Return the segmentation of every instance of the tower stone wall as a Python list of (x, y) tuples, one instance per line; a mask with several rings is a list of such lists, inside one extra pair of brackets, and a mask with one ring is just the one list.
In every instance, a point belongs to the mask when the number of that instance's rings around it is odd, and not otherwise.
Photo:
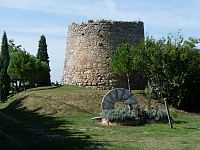
[(87, 23), (77, 24), (74, 23), (68, 27), (68, 32), (67, 45), (65, 59), (63, 78), (63, 84), (69, 84), (90, 87), (100, 89), (111, 89), (115, 87), (123, 87), (127, 85), (126, 80), (122, 77), (113, 74), (109, 68), (109, 64), (117, 48), (121, 46), (124, 43), (128, 43), (134, 45), (136, 45), (144, 39), (144, 27), (143, 22), (139, 21), (132, 22), (112, 21), (101, 20), (94, 22), (90, 20)]

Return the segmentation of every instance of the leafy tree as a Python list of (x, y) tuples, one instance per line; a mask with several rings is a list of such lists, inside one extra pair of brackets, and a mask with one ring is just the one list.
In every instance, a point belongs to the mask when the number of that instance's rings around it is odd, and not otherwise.
[(35, 84), (42, 81), (41, 77), (43, 73), (44, 74), (48, 69), (48, 64), (45, 62), (43, 62), (38, 59), (34, 56), (31, 55), (25, 51), (19, 50), (21, 51), (15, 51), (10, 54), (11, 55), (10, 64), (8, 68), (8, 72), (16, 88), (19, 89), (21, 88), (21, 83), (23, 83), (23, 89), (26, 90), (26, 83), (33, 84)]
[(14, 51), (18, 51), (22, 50), (21, 47), (21, 45), (18, 45), (16, 46), (13, 39), (12, 39), (8, 41), (8, 47), (9, 53), (13, 52)]
[(129, 44), (123, 44), (122, 46), (118, 48), (114, 55), (112, 60), (110, 64), (111, 68), (113, 72), (118, 74), (120, 75), (122, 74), (126, 74), (128, 86), (129, 91), (131, 91), (130, 78), (132, 72), (135, 72), (140, 70), (143, 63), (143, 51), (142, 53), (143, 48), (140, 47), (141, 45), (137, 47), (135, 47)]
[[(38, 47), (37, 58), (41, 61), (46, 62), (48, 65), (49, 67), (49, 58), (48, 54), (47, 49), (46, 39), (44, 35), (43, 34), (40, 38)], [(39, 81), (38, 84), (40, 86), (47, 86), (51, 85), (50, 74), (50, 66), (49, 69), (40, 77), (43, 79), (40, 83)]]
[(7, 69), (9, 64), (9, 58), (8, 45), (6, 32), (4, 32), (2, 39), (1, 49), (0, 62), (0, 101), (6, 102), (5, 101), (6, 99), (9, 94), (10, 86), (10, 78), (7, 73)]
[(192, 38), (185, 40), (180, 36), (175, 37), (169, 36), (165, 39), (156, 40), (151, 37), (147, 37), (145, 42), (146, 66), (145, 71), (146, 69), (146, 74), (150, 84), (153, 89), (154, 95), (159, 98), (162, 96), (166, 97), (168, 101), (174, 106), (181, 109), (190, 110), (199, 109), (200, 102), (197, 100), (200, 98), (199, 94), (197, 94), (200, 89), (200, 55), (196, 50), (195, 46), (200, 40)]
[[(16, 90), (16, 92), (20, 92), (19, 91), (21, 88), (22, 81), (18, 78), (17, 74), (15, 74), (15, 70), (13, 73), (9, 71), (9, 75), (11, 76), (11, 79), (13, 94)], [(12, 55), (12, 53), (15, 52), (19, 52), (19, 53), (26, 50), (22, 49), (21, 45), (17, 45), (15, 44), (13, 39), (12, 39), (8, 41), (8, 47), (10, 55), (11, 57)], [(13, 68), (11, 69), (15, 69), (17, 68)]]
[(46, 73), (49, 69), (49, 67), (47, 63), (42, 61), (41, 61), (35, 57), (34, 56), (30, 56), (30, 61), (29, 65), (31, 66), (31, 70), (27, 71), (26, 74), (26, 80), (32, 83), (37, 84), (39, 82), (43, 81), (43, 79), (41, 79), (41, 76)]
[(25, 78), (26, 74), (30, 69), (31, 71), (30, 61), (29, 63), (30, 55), (25, 51), (21, 51), (17, 52), (13, 52), (10, 54), (11, 56), (10, 64), (8, 70), (8, 72), (10, 76), (13, 81), (19, 81), (19, 88), (21, 88), (21, 82), (23, 83), (24, 89), (25, 91)]

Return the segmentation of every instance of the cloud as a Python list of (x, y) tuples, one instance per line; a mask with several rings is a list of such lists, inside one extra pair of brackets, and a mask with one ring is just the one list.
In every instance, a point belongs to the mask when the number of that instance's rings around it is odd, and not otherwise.
[[(145, 27), (145, 32), (151, 32), (152, 35), (162, 36), (167, 33), (181, 29), (189, 34), (200, 36), (200, 16), (199, 14), (200, 0), (184, 0), (180, 1), (156, 0), (151, 1), (147, 0), (137, 1), (139, 0), (127, 0), (123, 1), (119, 0), (49, 0), (0, 0), (1, 17), (0, 24), (0, 29), (7, 31), (8, 36), (14, 39), (17, 44), (21, 44), (28, 51), (32, 54), (36, 54), (38, 41), (41, 34), (47, 35), (47, 41), (49, 52), (52, 77), (54, 81), (61, 77), (64, 62), (64, 58), (66, 43), (67, 25), (72, 23), (68, 21), (82, 21), (81, 19), (102, 19), (132, 21), (140, 19), (140, 20), (144, 21)], [(3, 12), (1, 8), (4, 8), (11, 12), (16, 12), (20, 11), (16, 18), (9, 16), (3, 17)], [(35, 19), (29, 18), (24, 21), (24, 16), (29, 17), (30, 14)], [(27, 13), (27, 15), (21, 15), (22, 12)]]
[[(20, 9), (24, 9), (36, 11), (56, 14), (60, 15), (83, 16), (87, 18), (98, 19), (126, 20), (127, 21), (138, 20), (139, 18), (144, 21), (147, 25), (151, 26), (155, 26), (163, 28), (199, 28), (198, 26), (200, 23), (199, 9), (200, 3), (198, 0), (191, 0), (189, 4), (187, 0), (183, 0), (180, 4), (180, 2), (172, 1), (159, 1), (155, 0), (154, 2), (142, 1), (143, 2), (129, 1), (124, 2), (117, 0), (75, 0), (77, 1), (71, 0), (57, 0), (55, 4), (55, 0), (33, 0), (35, 1), (29, 0), (8, 0), (6, 1), (0, 0), (0, 7), (4, 7)], [(121, 5), (125, 5), (122, 9)]]
[(53, 13), (65, 15), (81, 15), (88, 16), (99, 15), (105, 12), (104, 15), (107, 13), (109, 14), (110, 13), (112, 14), (115, 10), (115, 4), (113, 0), (84, 0), (86, 1), (78, 0), (77, 1), (71, 0), (66, 1), (64, 0), (57, 0), (55, 4), (55, 0), (42, 0), (44, 1), (38, 0), (31, 1), (29, 0), (20, 0), (14, 1), (16, 0), (11, 0), (3, 1), (5, 0), (0, 0), (0, 7), (13, 8), (18, 9), (22, 9), (38, 11), (43, 12)]
[(10, 32), (18, 33), (23, 34), (23, 33), (26, 34), (41, 34), (59, 36), (63, 36), (63, 32), (64, 33), (66, 32), (66, 28), (65, 27), (61, 25), (51, 24), (50, 25), (48, 24), (34, 23), (36, 24), (30, 23), (32, 24), (26, 23), (28, 24), (20, 23), (15, 23), (15, 25), (12, 24), (14, 23), (7, 23), (5, 24), (0, 24), (0, 28)]

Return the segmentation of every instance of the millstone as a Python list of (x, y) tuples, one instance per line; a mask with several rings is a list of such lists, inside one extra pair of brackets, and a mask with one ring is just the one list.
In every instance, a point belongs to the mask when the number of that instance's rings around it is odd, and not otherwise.
[(123, 102), (126, 105), (134, 109), (138, 107), (138, 104), (136, 99), (133, 95), (132, 93), (127, 90), (123, 88), (118, 88), (111, 90), (103, 97), (101, 105), (102, 111), (108, 110), (110, 109), (114, 109), (115, 103), (119, 102)]

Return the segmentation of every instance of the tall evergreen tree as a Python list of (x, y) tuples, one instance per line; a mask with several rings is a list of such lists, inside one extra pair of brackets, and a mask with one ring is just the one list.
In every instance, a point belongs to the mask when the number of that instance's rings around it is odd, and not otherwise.
[(6, 71), (7, 70), (9, 63), (9, 57), (8, 44), (6, 32), (4, 31), (3, 37), (2, 38), (1, 51), (1, 55), (3, 63), (3, 67)]
[(5, 102), (6, 99), (9, 94), (10, 86), (10, 78), (8, 74), (7, 75), (7, 70), (9, 63), (9, 58), (8, 45), (6, 32), (4, 32), (2, 39), (1, 49), (0, 64), (0, 101)]
[(4, 69), (0, 69), (0, 102), (5, 102), (9, 94), (10, 86), (10, 78), (7, 73)]
[(43, 34), (40, 38), (38, 48), (37, 57), (39, 60), (47, 63), (49, 68), (48, 71), (45, 72), (41, 78), (42, 78), (42, 81), (38, 83), (38, 86), (47, 86), (51, 85), (50, 74), (49, 58), (48, 54), (47, 49), (46, 39), (44, 35)]

